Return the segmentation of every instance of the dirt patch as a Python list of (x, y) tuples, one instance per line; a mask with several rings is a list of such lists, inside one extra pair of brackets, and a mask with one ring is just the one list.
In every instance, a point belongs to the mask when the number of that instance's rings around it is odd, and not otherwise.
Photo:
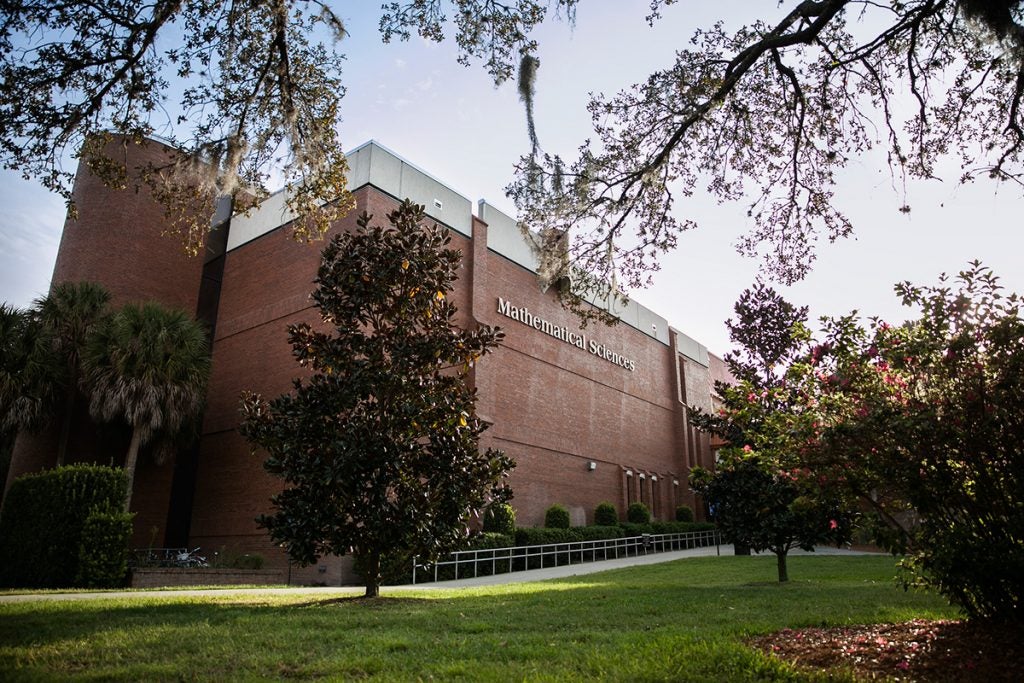
[(800, 666), (826, 672), (843, 669), (852, 672), (857, 678), (936, 682), (971, 681), (1024, 681), (1024, 628), (983, 622), (914, 620), (906, 623), (824, 628), (788, 629), (746, 641), (753, 647)]

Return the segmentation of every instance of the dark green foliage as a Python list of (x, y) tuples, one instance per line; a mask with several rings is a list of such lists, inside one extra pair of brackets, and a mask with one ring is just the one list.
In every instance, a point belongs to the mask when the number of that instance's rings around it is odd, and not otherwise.
[(694, 513), (692, 508), (687, 505), (681, 505), (676, 508), (675, 520), (678, 522), (694, 522)]
[(45, 325), (37, 309), (22, 310), (0, 303), (0, 445), (9, 443), (11, 449), (18, 432), (23, 429), (36, 431), (43, 427), (53, 416), (55, 401), (67, 383), (63, 373), (64, 362), (52, 351), (54, 345), (50, 329)]
[(456, 308), (447, 298), (459, 271), (462, 253), (450, 247), (450, 233), (436, 225), (427, 227), (423, 209), (407, 201), (388, 216), (389, 226), (371, 225), (371, 216), (362, 214), (354, 231), (336, 236), (324, 250), (312, 298), (323, 325), (293, 324), (287, 328), (295, 359), (309, 374), (294, 381), (294, 392), (267, 401), (256, 395), (244, 396), (242, 433), (266, 454), (265, 469), (285, 482), (283, 491), (272, 498), (274, 512), (259, 519), (275, 542), (286, 547), (293, 561), (306, 566), (325, 554), (355, 554), (363, 572), (368, 596), (377, 595), (382, 574), (416, 556), (426, 560), (464, 545), (469, 522), (489, 503), (506, 501), (510, 495), (503, 480), (514, 464), (502, 451), (479, 449), (479, 437), (488, 426), (475, 416), (476, 395), (465, 379), (472, 366), (499, 343), (503, 333), (486, 325), (464, 331), (455, 324)]
[(257, 570), (262, 569), (265, 563), (265, 559), (262, 555), (255, 553), (240, 553), (234, 549), (224, 546), (207, 558), (211, 567), (250, 570)]
[(16, 587), (61, 587), (74, 585), (79, 573), (79, 559), (83, 526), (93, 510), (121, 510), (126, 495), (127, 477), (122, 470), (93, 465), (73, 465), (21, 477), (13, 483), (5, 498), (0, 523), (0, 585)]
[(707, 522), (654, 521), (650, 525), (653, 533), (660, 534), (692, 533), (697, 532), (710, 531), (717, 528), (715, 524)]
[(128, 567), (128, 550), (132, 532), (133, 513), (126, 513), (119, 509), (96, 509), (90, 513), (82, 527), (78, 558), (79, 562), (76, 585), (84, 587), (99, 588), (111, 588), (124, 586)]
[(493, 532), (485, 532), (472, 536), (464, 549), (469, 550), (481, 550), (511, 547), (515, 545), (514, 529), (512, 534), (499, 533)]
[(568, 529), (571, 525), (569, 513), (565, 507), (559, 504), (554, 504), (547, 509), (545, 513), (545, 527), (553, 529)]
[[(69, 444), (71, 425), (80, 391), (84, 390), (82, 361), (89, 338), (108, 320), (111, 294), (99, 284), (88, 282), (64, 282), (54, 286), (49, 294), (35, 302), (34, 311), (42, 325), (42, 337), (33, 354), (34, 365), (52, 364), (60, 368), (59, 373), (48, 378), (55, 402), (62, 404), (62, 417), (56, 462), (57, 466), (64, 464)], [(48, 407), (50, 412), (56, 411), (57, 406), (52, 404)]]
[(790, 549), (797, 547), (808, 551), (818, 544), (838, 545), (849, 540), (854, 518), (843, 506), (840, 500), (832, 500), (817, 491), (801, 475), (773, 470), (752, 453), (728, 463), (722, 462), (715, 474), (698, 467), (691, 471), (690, 486), (714, 508), (716, 522), (727, 540), (757, 551), (769, 550), (777, 555), (779, 582), (788, 581), (786, 557)]
[(515, 536), (515, 546), (540, 545), (621, 538), (626, 535), (623, 529), (617, 526), (591, 526), (587, 527), (552, 528), (524, 527), (517, 528)]
[(515, 512), (511, 505), (507, 503), (501, 503), (495, 502), (488, 506), (484, 516), (483, 525), (483, 531), (512, 536), (515, 532)]
[(257, 554), (244, 554), (236, 558), (232, 564), (232, 568), (247, 570), (259, 570), (263, 568), (265, 561), (261, 555)]
[(730, 445), (720, 450), (714, 473), (699, 467), (691, 471), (690, 486), (703, 498), (726, 538), (736, 545), (776, 553), (779, 581), (788, 581), (786, 559), (790, 548), (809, 549), (820, 543), (837, 544), (848, 541), (856, 516), (853, 503), (838, 488), (828, 486), (804, 466), (799, 456), (813, 446), (819, 437), (821, 417), (807, 408), (807, 397), (793, 376), (793, 369), (806, 367), (799, 362), (810, 337), (806, 324), (807, 309), (791, 305), (773, 289), (760, 285), (743, 293), (734, 308), (736, 318), (727, 322), (731, 339), (741, 348), (725, 356), (730, 370), (739, 381), (731, 385), (715, 383), (722, 406), (714, 415), (691, 409), (691, 417), (697, 428), (722, 436)]
[(263, 568), (265, 561), (263, 557), (258, 554), (241, 554), (231, 560), (229, 568), (245, 570), (259, 570)]
[(609, 502), (602, 502), (596, 506), (594, 514), (594, 524), (600, 526), (614, 526), (619, 524), (618, 512), (613, 504)]
[(627, 522), (635, 524), (648, 524), (651, 520), (651, 515), (647, 506), (640, 502), (633, 502), (627, 509)]
[(157, 443), (155, 458), (159, 465), (173, 447), (173, 440), (194, 426), (204, 404), (211, 363), (208, 336), (202, 324), (183, 311), (149, 301), (143, 304), (127, 304), (100, 323), (93, 326), (82, 354), (81, 365), (90, 393), (90, 413), (97, 421), (126, 423), (132, 428), (132, 436), (124, 462), (128, 480), (128, 494), (123, 508), (129, 510), (137, 459), (141, 447), (152, 441)]

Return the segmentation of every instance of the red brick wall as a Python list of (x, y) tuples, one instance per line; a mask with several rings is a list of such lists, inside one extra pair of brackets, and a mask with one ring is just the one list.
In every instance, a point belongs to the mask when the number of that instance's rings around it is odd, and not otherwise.
[[(674, 515), (675, 495), (671, 482), (684, 467), (675, 440), (678, 405), (671, 349), (626, 324), (610, 327), (595, 323), (581, 330), (577, 318), (561, 307), (553, 291), (541, 292), (533, 273), (494, 252), (486, 252), (486, 261), (475, 266), (476, 313), (481, 322), (501, 326), (506, 332), (505, 346), (479, 365), (475, 379), (480, 393), (479, 412), (495, 423), (489, 438), (515, 458), (519, 465), (510, 480), (515, 496), (513, 502), (520, 525), (542, 525), (545, 509), (556, 502), (569, 506), (574, 523), (592, 522), (594, 507), (601, 501), (613, 502), (622, 514), (629, 499), (623, 474), (626, 468), (649, 475), (644, 501), (652, 506), (651, 473), (659, 477), (656, 506), (659, 518), (670, 519)], [(497, 312), (498, 296), (539, 317), (592, 338), (637, 362), (633, 372)], [(587, 463), (596, 462), (597, 468), (590, 472)]]
[(163, 209), (139, 183), (137, 170), (148, 163), (162, 164), (172, 159), (173, 151), (156, 141), (140, 146), (115, 140), (107, 146), (106, 152), (116, 158), (125, 158), (131, 179), (128, 188), (121, 190), (108, 188), (81, 163), (76, 177), (73, 196), (78, 212), (78, 220), (66, 220), (54, 270), (53, 283), (88, 280), (100, 282), (112, 293), (114, 306), (131, 301), (153, 300), (194, 313), (198, 295), (203, 258), (186, 256), (180, 241), (173, 237), (160, 235), (167, 227)]
[[(475, 220), (473, 242), (453, 233), (453, 245), (464, 250), (464, 264), (452, 298), (460, 309), (460, 324), (487, 323), (506, 330), (505, 346), (480, 362), (472, 377), (480, 393), (478, 413), (495, 424), (484, 436), (485, 445), (503, 448), (519, 462), (510, 480), (520, 525), (542, 524), (545, 509), (555, 502), (569, 506), (574, 524), (592, 523), (595, 504), (608, 500), (624, 514), (627, 497), (624, 470), (632, 469), (636, 497), (640, 500), (639, 473), (645, 473), (643, 498), (664, 520), (673, 518), (676, 504), (691, 501), (685, 487), (686, 460), (677, 438), (682, 409), (673, 349), (624, 324), (612, 327), (594, 324), (581, 332), (636, 360), (634, 373), (497, 313), (498, 295), (556, 324), (578, 328), (577, 319), (558, 304), (553, 292), (541, 293), (534, 274), (486, 248), (486, 225)], [(192, 544), (211, 548), (219, 544), (237, 545), (266, 554), (272, 566), (281, 566), (285, 556), (272, 547), (253, 519), (269, 509), (269, 498), (281, 484), (262, 471), (262, 455), (254, 455), (235, 429), (239, 421), (238, 398), (242, 390), (254, 390), (270, 397), (290, 390), (291, 379), (300, 373), (285, 339), (285, 324), (316, 318), (308, 300), (319, 259), (319, 246), (294, 244), (285, 230), (275, 230), (227, 254), (192, 528)], [(356, 192), (358, 207), (382, 219), (397, 202), (370, 186)], [(337, 230), (352, 229), (355, 212), (339, 223)], [(702, 446), (691, 438), (691, 449)]]
[[(708, 442), (687, 424), (683, 403), (697, 397), (710, 380), (708, 370), (625, 324), (612, 327), (595, 324), (580, 331), (576, 317), (561, 308), (553, 292), (541, 293), (534, 274), (485, 247), (487, 226), (475, 218), (473, 241), (453, 232), (452, 245), (463, 250), (464, 262), (451, 300), (459, 307), (458, 323), (499, 325), (507, 332), (504, 346), (478, 365), (471, 378), (480, 393), (478, 412), (495, 425), (485, 434), (484, 445), (503, 448), (519, 462), (510, 480), (520, 525), (542, 524), (545, 508), (556, 502), (569, 507), (574, 524), (591, 523), (598, 502), (613, 501), (623, 516), (628, 500), (645, 500), (662, 519), (672, 519), (676, 504), (693, 503), (685, 482), (689, 465), (709, 462)], [(301, 245), (291, 239), (286, 228), (268, 233), (226, 254), (189, 542), (209, 549), (224, 546), (265, 555), (271, 568), (287, 567), (286, 558), (254, 520), (270, 509), (269, 498), (282, 484), (262, 471), (263, 454), (254, 454), (238, 433), (240, 392), (248, 389), (272, 397), (290, 390), (292, 379), (303, 372), (292, 358), (284, 327), (296, 321), (317, 322), (309, 300), (323, 244)], [(159, 236), (162, 212), (144, 193), (112, 193), (83, 171), (75, 187), (82, 218), (66, 227), (54, 280), (96, 279), (111, 288), (117, 302), (149, 298), (194, 310), (200, 279), (202, 262), (185, 258), (175, 243)], [(575, 329), (637, 362), (633, 372), (497, 313), (498, 296), (553, 323)], [(159, 467), (147, 462), (140, 464), (134, 504), (138, 511), (137, 542), (148, 542), (151, 528), (162, 526), (167, 510), (172, 463)], [(358, 209), (337, 224), (335, 230), (353, 229), (359, 211), (369, 211), (381, 222), (398, 202), (373, 187), (357, 190)], [(333, 557), (302, 575), (313, 582), (325, 574), (329, 583), (344, 580), (346, 562)], [(162, 146), (130, 150), (139, 161), (165, 155)], [(27, 451), (15, 467), (37, 466), (38, 454)]]

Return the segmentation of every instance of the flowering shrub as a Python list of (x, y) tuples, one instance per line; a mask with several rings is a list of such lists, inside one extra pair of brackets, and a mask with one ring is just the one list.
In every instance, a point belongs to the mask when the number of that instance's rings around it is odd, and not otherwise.
[(844, 485), (872, 510), (879, 541), (895, 552), (906, 552), (904, 581), (934, 586), (970, 615), (1024, 621), (1024, 451), (1024, 327), (1016, 295), (1004, 293), (990, 270), (975, 262), (957, 277), (953, 288), (944, 276), (937, 287), (916, 287), (904, 282), (896, 288), (905, 305), (920, 310), (920, 316), (896, 327), (875, 319), (864, 329), (851, 317), (829, 321), (825, 341), (810, 358), (818, 388), (820, 417), (825, 427), (819, 447), (806, 449), (805, 461), (819, 476)]

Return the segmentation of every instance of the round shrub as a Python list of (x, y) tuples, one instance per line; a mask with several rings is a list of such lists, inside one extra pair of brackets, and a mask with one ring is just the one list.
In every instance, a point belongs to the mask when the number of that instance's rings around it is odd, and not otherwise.
[(651, 515), (647, 506), (640, 502), (635, 502), (630, 504), (627, 511), (627, 522), (635, 524), (649, 524), (651, 519)]
[(675, 518), (677, 522), (694, 522), (694, 511), (687, 505), (677, 506)]
[(511, 505), (506, 503), (496, 503), (490, 505), (486, 510), (483, 521), (483, 531), (486, 533), (493, 533), (514, 536), (515, 532), (515, 512)]
[(563, 506), (559, 504), (555, 504), (548, 508), (545, 514), (545, 528), (569, 529), (570, 525), (570, 518), (568, 510)]
[(617, 526), (619, 522), (617, 510), (613, 504), (609, 502), (602, 502), (595, 507), (594, 520), (595, 525), (604, 526)]

